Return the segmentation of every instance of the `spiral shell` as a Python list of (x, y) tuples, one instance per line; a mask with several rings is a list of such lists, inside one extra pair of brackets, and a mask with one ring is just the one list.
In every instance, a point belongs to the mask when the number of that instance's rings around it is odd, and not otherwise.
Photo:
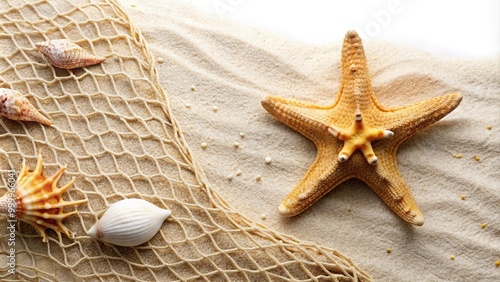
[(48, 41), (35, 43), (36, 48), (44, 55), (50, 60), (51, 64), (58, 68), (67, 69), (71, 69), (93, 65), (103, 62), (105, 58), (95, 56), (88, 53), (78, 45), (73, 43), (66, 39), (57, 39)]
[(61, 168), (58, 172), (49, 178), (45, 177), (42, 170), (43, 161), (40, 153), (37, 163), (36, 168), (31, 172), (24, 162), (21, 170), (17, 179), (14, 193), (8, 192), (0, 198), (0, 214), (4, 214), (25, 222), (33, 226), (41, 234), (43, 242), (47, 242), (46, 228), (53, 229), (61, 238), (61, 232), (70, 238), (74, 237), (69, 230), (62, 222), (66, 218), (77, 213), (77, 211), (67, 212), (63, 211), (64, 207), (78, 205), (87, 202), (87, 200), (71, 201), (63, 201), (62, 194), (69, 189), (75, 180), (74, 178), (62, 188), (57, 187), (57, 183), (64, 172), (66, 168)]
[(103, 215), (86, 233), (91, 237), (112, 244), (122, 246), (136, 246), (144, 243), (150, 240), (159, 230), (164, 220), (172, 214), (169, 210), (162, 209), (142, 199), (125, 199), (113, 204)]
[(38, 111), (29, 101), (26, 97), (25, 97), (18, 91), (13, 90), (5, 88), (0, 88), (0, 115), (12, 120), (29, 121), (33, 121), (38, 122), (45, 125), (51, 125), (53, 121), (51, 121), (41, 114)]

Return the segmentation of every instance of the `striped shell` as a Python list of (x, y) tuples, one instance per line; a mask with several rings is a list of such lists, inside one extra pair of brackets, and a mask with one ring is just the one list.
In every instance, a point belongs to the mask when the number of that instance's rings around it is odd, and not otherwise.
[(78, 45), (73, 43), (66, 39), (58, 39), (43, 42), (39, 42), (35, 44), (36, 48), (50, 60), (51, 64), (58, 68), (67, 69), (71, 69), (93, 65), (103, 62), (105, 58), (95, 56), (88, 53)]
[(164, 220), (172, 214), (169, 210), (162, 209), (142, 199), (126, 199), (118, 202), (109, 207), (103, 215), (86, 233), (91, 237), (112, 244), (122, 246), (136, 246), (144, 243), (150, 240), (160, 229)]
[(88, 200), (70, 201), (66, 201), (62, 199), (62, 194), (69, 189), (75, 180), (74, 178), (62, 188), (57, 187), (57, 183), (64, 172), (66, 168), (61, 168), (57, 173), (48, 178), (44, 176), (42, 169), (42, 156), (39, 155), (36, 168), (31, 172), (24, 162), (21, 170), (17, 179), (14, 193), (8, 192), (0, 199), (0, 214), (8, 215), (10, 219), (15, 219), (23, 221), (33, 226), (41, 234), (43, 242), (47, 242), (47, 238), (46, 229), (53, 229), (61, 238), (61, 232), (70, 238), (74, 237), (69, 230), (62, 222), (65, 218), (77, 213), (78, 211), (64, 212), (64, 207), (73, 206), (85, 203)]
[(38, 122), (45, 125), (51, 125), (53, 121), (51, 121), (38, 112), (38, 111), (29, 101), (26, 97), (25, 97), (18, 91), (13, 90), (4, 88), (0, 88), (0, 115), (12, 120), (27, 121), (33, 121)]

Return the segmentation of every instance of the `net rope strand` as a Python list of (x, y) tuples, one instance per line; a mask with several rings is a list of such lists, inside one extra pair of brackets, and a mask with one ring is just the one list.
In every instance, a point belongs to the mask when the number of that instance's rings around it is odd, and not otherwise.
[[(38, 153), (43, 153), (45, 175), (51, 175), (61, 167), (68, 167), (59, 184), (64, 185), (75, 175), (76, 182), (63, 197), (67, 200), (88, 199), (87, 203), (77, 207), (78, 214), (65, 219), (64, 224), (75, 233), (75, 239), (61, 238), (52, 230), (48, 231), (48, 243), (43, 243), (39, 234), (28, 224), (18, 223), (16, 235), (16, 275), (9, 274), (7, 269), (8, 235), (4, 230), (0, 234), (0, 281), (369, 281), (370, 277), (349, 259), (336, 251), (275, 232), (242, 216), (214, 191), (198, 163), (194, 160), (172, 111), (165, 92), (160, 86), (154, 60), (141, 33), (133, 26), (124, 11), (115, 0), (90, 0), (64, 1), (0, 0), (0, 86), (20, 91), (46, 116), (53, 120), (53, 125), (49, 127), (30, 122), (24, 123), (0, 118), (0, 195), (7, 191), (8, 171), (20, 169), (24, 159), (31, 168), (35, 165)], [(163, 225), (159, 233), (148, 243), (133, 248), (107, 245), (91, 239), (85, 232), (97, 221), (99, 214), (112, 204), (125, 198), (141, 198), (172, 211), (172, 215)], [(35, 42), (66, 37), (91, 53), (108, 58), (102, 64), (70, 71), (53, 68), (34, 46)], [(7, 220), (0, 217), (0, 229), (7, 230)]]

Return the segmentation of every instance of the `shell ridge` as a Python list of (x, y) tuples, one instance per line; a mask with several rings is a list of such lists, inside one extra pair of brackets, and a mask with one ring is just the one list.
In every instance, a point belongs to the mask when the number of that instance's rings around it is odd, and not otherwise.
[(61, 220), (62, 220), (74, 214), (75, 214), (79, 213), (76, 211), (72, 211), (67, 213), (63, 213), (55, 214), (46, 212), (32, 211), (28, 210), (24, 213), (27, 215), (30, 215), (46, 219)]
[(125, 225), (132, 224), (136, 224), (138, 220), (139, 221), (143, 220), (144, 221), (145, 216), (150, 216), (150, 213), (141, 213), (133, 214), (136, 212), (132, 210), (128, 210), (128, 214), (120, 214), (117, 216), (110, 216), (104, 217), (104, 216), (99, 220), (105, 220), (110, 222), (105, 225), (109, 228), (115, 228), (118, 226), (120, 227)]
[(86, 203), (89, 201), (86, 199), (82, 200), (74, 201), (62, 201), (54, 204), (50, 204), (50, 205), (48, 208), (45, 204), (41, 204), (33, 203), (29, 206), (39, 209), (48, 209), (61, 208), (69, 206), (77, 205), (85, 203)]
[(69, 187), (65, 189), (57, 187), (57, 182), (61, 176), (64, 171), (64, 169), (60, 169), (56, 174), (51, 177), (47, 178), (41, 183), (40, 183), (35, 186), (30, 190), (26, 190), (26, 192), (33, 193), (37, 192), (42, 191), (47, 187), (51, 187), (51, 191), (49, 193), (45, 193), (44, 192), (43, 197), (38, 198), (34, 198), (27, 200), (28, 199), (23, 199), (23, 203), (28, 204), (40, 201), (43, 201), (47, 199), (52, 198), (55, 196), (59, 195), (67, 190)]

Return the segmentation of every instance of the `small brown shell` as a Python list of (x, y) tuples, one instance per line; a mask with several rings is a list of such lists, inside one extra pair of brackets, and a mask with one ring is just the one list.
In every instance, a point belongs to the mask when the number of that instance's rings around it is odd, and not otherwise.
[(27, 121), (33, 121), (38, 122), (45, 125), (51, 125), (53, 121), (51, 121), (41, 114), (38, 111), (29, 101), (26, 97), (23, 96), (20, 92), (13, 90), (4, 88), (0, 88), (0, 115), (12, 120)]
[(51, 64), (58, 68), (67, 69), (71, 69), (93, 65), (103, 62), (105, 58), (95, 56), (90, 54), (76, 44), (73, 43), (66, 39), (59, 39), (42, 42), (35, 43), (36, 48), (44, 55), (50, 60)]

